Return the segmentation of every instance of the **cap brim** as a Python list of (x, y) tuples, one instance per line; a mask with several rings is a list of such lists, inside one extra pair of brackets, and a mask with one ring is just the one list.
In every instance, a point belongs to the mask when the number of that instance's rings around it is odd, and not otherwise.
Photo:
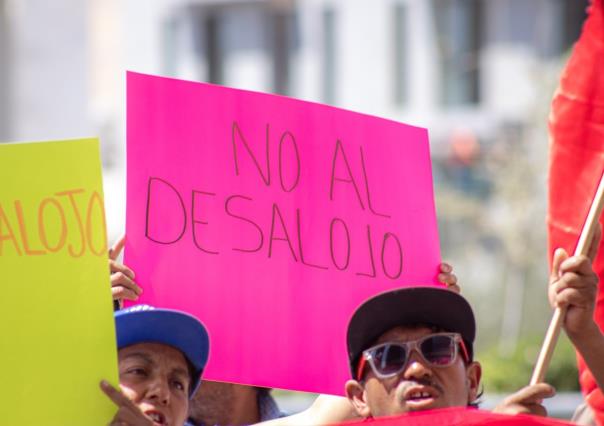
[(117, 342), (118, 349), (140, 343), (161, 343), (175, 348), (181, 351), (194, 368), (196, 373), (195, 382), (190, 385), (193, 392), (199, 384), (201, 374), (207, 362), (209, 353), (209, 337), (206, 329), (202, 323), (195, 317), (180, 311), (165, 309), (153, 309), (151, 310), (129, 310), (117, 311), (115, 315)]
[(466, 342), (472, 345), (475, 339), (476, 329), (474, 314), (469, 304), (461, 295), (442, 287), (426, 287), (422, 286), (397, 289), (379, 294), (364, 302), (354, 313), (349, 323), (347, 335), (348, 356), (352, 375), (354, 378), (356, 362), (361, 353), (387, 331), (398, 326), (421, 324), (435, 326), (447, 331), (459, 333)]

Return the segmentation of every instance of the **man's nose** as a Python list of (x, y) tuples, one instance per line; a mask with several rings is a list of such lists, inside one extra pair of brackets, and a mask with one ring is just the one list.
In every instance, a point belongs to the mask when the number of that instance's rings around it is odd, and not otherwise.
[(433, 373), (431, 369), (427, 364), (425, 360), (418, 354), (416, 350), (413, 350), (410, 355), (407, 365), (405, 368), (403, 376), (407, 380), (416, 379), (414, 380), (432, 377)]
[(170, 400), (170, 392), (168, 380), (163, 378), (157, 377), (150, 381), (147, 391), (146, 395), (148, 399), (153, 401), (161, 405), (167, 405)]

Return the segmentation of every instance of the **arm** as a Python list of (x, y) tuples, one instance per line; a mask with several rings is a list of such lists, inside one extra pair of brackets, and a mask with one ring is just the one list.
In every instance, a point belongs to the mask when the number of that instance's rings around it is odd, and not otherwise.
[(591, 331), (593, 337), (589, 337), (586, 332), (584, 337), (572, 341), (574, 345), (582, 356), (597, 383), (600, 390), (604, 391), (604, 337), (599, 329)]
[(604, 390), (604, 336), (594, 319), (595, 304), (598, 293), (598, 277), (592, 267), (592, 262), (596, 255), (601, 237), (601, 231), (599, 227), (594, 237), (587, 256), (575, 256), (571, 257), (562, 249), (557, 249), (554, 254), (549, 289), (549, 297), (551, 305), (566, 308), (566, 313), (563, 324), (563, 328), (573, 344), (582, 356), (601, 390)]

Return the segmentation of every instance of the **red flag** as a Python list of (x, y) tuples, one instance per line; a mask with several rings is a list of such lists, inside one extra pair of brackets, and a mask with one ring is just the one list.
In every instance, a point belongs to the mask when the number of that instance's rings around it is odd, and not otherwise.
[[(550, 138), (549, 202), (548, 215), (549, 253), (550, 260), (556, 247), (562, 247), (573, 253), (604, 168), (604, 11), (603, 0), (593, 0), (581, 35), (563, 72), (559, 86), (554, 96), (549, 120)], [(594, 410), (599, 424), (604, 426), (604, 394), (599, 389), (583, 360), (579, 357), (580, 384), (586, 399)], [(600, 284), (595, 318), (601, 329), (604, 329), (604, 285)], [(604, 240), (600, 245), (594, 268), (600, 279), (600, 283), (604, 283)]]
[(568, 425), (572, 424), (563, 421), (547, 418), (528, 415), (507, 415), (491, 413), (492, 412), (463, 407), (452, 408), (415, 412), (393, 417), (382, 417), (375, 419), (366, 420), (343, 423), (339, 426), (350, 426), (354, 425), (363, 426), (371, 425), (380, 426), (425, 426), (444, 425), (459, 426), (482, 425), (496, 426), (511, 425), (536, 425), (545, 426)]

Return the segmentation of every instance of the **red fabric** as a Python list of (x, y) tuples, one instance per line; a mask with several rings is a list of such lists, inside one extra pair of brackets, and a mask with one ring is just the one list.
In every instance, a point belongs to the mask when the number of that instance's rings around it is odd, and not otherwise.
[[(572, 255), (604, 168), (604, 11), (603, 0), (593, 0), (581, 35), (563, 72), (559, 87), (554, 97), (549, 122), (551, 142), (550, 151), (548, 227), (550, 260), (556, 247), (563, 247)], [(595, 409), (598, 423), (604, 426), (604, 395), (597, 387), (591, 374), (579, 357), (580, 384), (589, 404)], [(604, 285), (601, 283), (595, 316), (600, 328), (604, 329)], [(600, 246), (594, 267), (600, 278), (600, 282), (604, 284), (604, 240)]]
[(392, 417), (383, 417), (375, 419), (365, 420), (344, 423), (340, 426), (348, 426), (353, 425), (364, 426), (368, 425), (383, 426), (393, 426), (397, 425), (412, 426), (425, 426), (446, 425), (457, 426), (480, 425), (549, 425), (569, 425), (569, 423), (553, 419), (527, 415), (518, 415), (512, 416), (508, 415), (496, 414), (486, 411), (463, 407), (418, 412)]

